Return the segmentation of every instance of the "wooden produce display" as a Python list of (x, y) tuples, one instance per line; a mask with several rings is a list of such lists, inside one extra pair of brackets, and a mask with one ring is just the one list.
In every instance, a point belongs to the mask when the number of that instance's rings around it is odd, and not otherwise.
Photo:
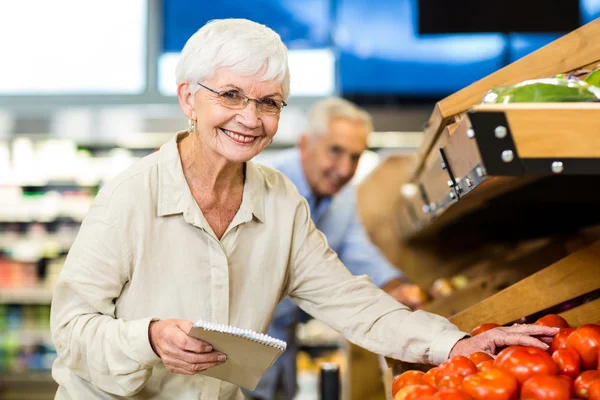
[[(489, 89), (559, 74), (575, 74), (581, 78), (600, 62), (600, 18), (436, 103), (424, 133), (424, 142), (414, 157), (389, 158), (368, 178), (359, 191), (359, 204), (363, 221), (372, 240), (412, 281), (426, 288), (441, 278), (463, 277), (461, 287), (426, 304), (423, 309), (445, 316), (466, 332), (487, 321), (502, 325), (530, 322), (547, 313), (560, 313), (573, 327), (600, 320), (600, 141), (600, 102), (481, 104)], [(390, 377), (407, 369), (428, 368), (386, 359), (393, 373), (384, 375), (386, 388), (390, 386)]]

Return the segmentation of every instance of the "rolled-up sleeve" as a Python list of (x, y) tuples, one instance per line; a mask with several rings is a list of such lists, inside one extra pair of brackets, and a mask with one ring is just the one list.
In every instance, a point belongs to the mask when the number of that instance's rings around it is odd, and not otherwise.
[(140, 391), (151, 376), (152, 366), (161, 361), (151, 348), (148, 336), (148, 328), (152, 318), (125, 321), (115, 317), (115, 303), (129, 279), (130, 256), (124, 244), (119, 223), (109, 212), (108, 199), (101, 192), (96, 198), (92, 207), (83, 222), (57, 281), (51, 308), (51, 325), (52, 337), (57, 349), (58, 357), (71, 371), (104, 391), (122, 396), (132, 395)]
[(329, 247), (323, 234), (316, 229), (310, 218), (308, 207), (305, 201), (300, 202), (296, 210), (288, 290), (290, 297), (307, 312), (343, 334), (350, 341), (373, 352), (389, 357), (409, 362), (439, 364), (448, 358), (449, 353), (456, 342), (467, 335), (443, 317), (422, 311), (413, 312), (381, 290), (365, 276), (353, 276)]

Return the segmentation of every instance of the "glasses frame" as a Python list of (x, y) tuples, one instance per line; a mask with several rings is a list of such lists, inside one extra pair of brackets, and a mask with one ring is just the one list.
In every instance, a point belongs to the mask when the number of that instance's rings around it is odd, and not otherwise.
[[(238, 93), (239, 96), (245, 99), (243, 107), (239, 110), (244, 109), (248, 105), (250, 101), (255, 101), (257, 108), (261, 113), (261, 114), (265, 114), (262, 110), (263, 101), (261, 99), (257, 99), (249, 97), (242, 93)], [(197, 84), (203, 88), (215, 94), (221, 99), (222, 94), (231, 91), (231, 89), (219, 91), (215, 90), (204, 85), (198, 82)], [(279, 115), (283, 109), (287, 104), (285, 101), (281, 100), (282, 104), (281, 108), (279, 108), (277, 114), (273, 114), (265, 113), (268, 115)]]

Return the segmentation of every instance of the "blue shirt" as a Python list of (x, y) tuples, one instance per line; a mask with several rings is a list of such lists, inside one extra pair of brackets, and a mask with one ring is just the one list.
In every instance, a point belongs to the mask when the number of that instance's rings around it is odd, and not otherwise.
[[(300, 193), (308, 202), (312, 219), (316, 226), (325, 236), (330, 247), (335, 251), (342, 262), (353, 275), (368, 275), (373, 283), (380, 287), (391, 280), (402, 277), (402, 273), (387, 261), (378, 248), (374, 246), (368, 237), (358, 215), (356, 204), (356, 188), (349, 183), (336, 196), (318, 199), (312, 192), (304, 174), (298, 149), (285, 150), (277, 161), (268, 165), (280, 171), (294, 183)], [(288, 342), (288, 349), (274, 364), (262, 379), (259, 385), (252, 395), (272, 400), (278, 380), (282, 381), (288, 399), (292, 399), (296, 384), (296, 358), (297, 348), (294, 335), (299, 316), (299, 308), (288, 296), (277, 306), (271, 327), (268, 332), (269, 335)]]

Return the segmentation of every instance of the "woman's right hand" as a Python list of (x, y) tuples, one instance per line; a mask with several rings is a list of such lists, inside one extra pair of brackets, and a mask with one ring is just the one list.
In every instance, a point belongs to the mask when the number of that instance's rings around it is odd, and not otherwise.
[(174, 319), (153, 321), (149, 324), (149, 337), (150, 343), (154, 351), (161, 359), (169, 371), (176, 373), (187, 375), (193, 375), (197, 373), (219, 365), (226, 361), (226, 357), (224, 354), (214, 351), (208, 343), (188, 336), (187, 331), (188, 333), (194, 324), (190, 321)]

